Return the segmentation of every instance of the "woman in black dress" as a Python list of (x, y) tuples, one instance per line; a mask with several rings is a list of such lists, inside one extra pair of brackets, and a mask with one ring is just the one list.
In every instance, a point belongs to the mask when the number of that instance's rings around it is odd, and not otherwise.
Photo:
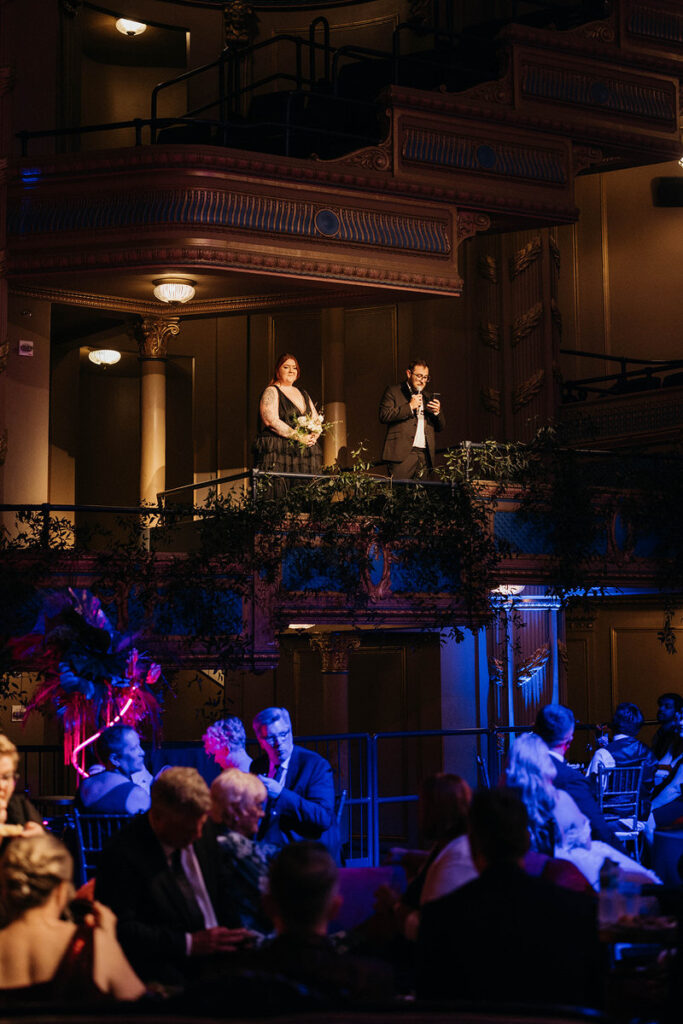
[[(284, 353), (278, 358), (273, 379), (260, 396), (258, 434), (254, 447), (254, 468), (269, 472), (306, 473), (320, 473), (322, 464), (322, 452), (318, 442), (322, 432), (322, 419), (306, 391), (294, 386), (300, 375), (300, 369), (297, 359), (289, 353)], [(271, 483), (271, 495), (277, 497), (284, 495), (290, 481), (286, 478), (276, 478)], [(297, 421), (299, 417), (305, 417), (307, 422), (302, 424)]]

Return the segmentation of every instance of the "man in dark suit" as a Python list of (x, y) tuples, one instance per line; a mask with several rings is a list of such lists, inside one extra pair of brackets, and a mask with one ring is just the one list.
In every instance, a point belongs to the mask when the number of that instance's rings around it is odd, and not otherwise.
[(249, 936), (245, 929), (225, 927), (233, 923), (228, 893), (219, 878), (220, 852), (207, 818), (211, 802), (208, 787), (195, 768), (175, 767), (166, 770), (152, 783), (150, 812), (134, 817), (103, 851), (96, 878), (95, 897), (110, 907), (118, 917), (118, 938), (132, 965), (143, 980), (179, 985), (201, 977), (204, 970), (214, 966), (219, 955), (236, 950)]
[(417, 953), (417, 995), (424, 1000), (466, 1000), (511, 1003), (537, 1003), (599, 1006), (602, 999), (602, 956), (598, 940), (595, 899), (592, 895), (566, 890), (543, 879), (525, 874), (522, 865), (529, 843), (527, 811), (518, 796), (509, 789), (479, 790), (470, 807), (470, 848), (479, 877), (443, 897), (422, 906)]
[(614, 830), (605, 819), (594, 796), (589, 783), (580, 770), (572, 767), (565, 762), (564, 756), (574, 738), (575, 719), (572, 710), (560, 704), (552, 704), (542, 707), (538, 712), (533, 731), (542, 738), (547, 745), (557, 771), (553, 784), (556, 788), (567, 791), (584, 815), (588, 818), (591, 826), (591, 838), (605, 842), (619, 850), (623, 850), (623, 845), (617, 837)]
[(406, 371), (406, 381), (401, 384), (387, 386), (379, 406), (379, 422), (388, 425), (382, 455), (390, 475), (402, 479), (410, 479), (429, 473), (435, 464), (435, 432), (443, 429), (445, 422), (438, 395), (425, 391), (429, 378), (429, 368), (424, 360), (413, 360)]
[(321, 841), (338, 859), (338, 834), (334, 819), (334, 783), (332, 770), (328, 762), (316, 753), (294, 745), (290, 715), (285, 707), (271, 707), (263, 710), (254, 718), (253, 727), (263, 753), (253, 761), (250, 770), (262, 780), (268, 792), (266, 811), (258, 833), (258, 839), (279, 846), (304, 839)]

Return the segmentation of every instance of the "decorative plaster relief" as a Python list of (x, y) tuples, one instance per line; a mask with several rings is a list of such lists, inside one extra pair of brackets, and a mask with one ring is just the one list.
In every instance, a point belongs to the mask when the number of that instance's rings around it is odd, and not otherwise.
[(448, 217), (411, 216), (364, 207), (334, 206), (212, 189), (193, 189), (189, 188), (89, 196), (74, 196), (36, 200), (25, 199), (11, 206), (8, 228), (10, 235), (60, 234), (64, 232), (118, 230), (159, 225), (194, 226), (263, 233), (277, 236), (317, 239), (323, 238), (346, 245), (353, 244), (427, 255), (448, 256), (452, 250)]
[(486, 411), (500, 417), (501, 413), (501, 395), (500, 390), (489, 387), (482, 387), (480, 394), (482, 404)]
[(495, 350), (500, 350), (500, 325), (489, 321), (480, 324), (479, 329), (479, 337), (482, 344)]
[(511, 346), (515, 347), (525, 338), (529, 336), (532, 332), (541, 322), (543, 317), (544, 307), (542, 302), (539, 302), (512, 321), (511, 339)]
[(539, 393), (543, 385), (545, 377), (545, 371), (541, 369), (525, 381), (517, 388), (512, 393), (512, 403), (513, 411), (517, 412), (525, 406)]
[(510, 279), (513, 280), (540, 257), (542, 250), (542, 240), (540, 234), (529, 241), (523, 248), (519, 250), (510, 258), (509, 267)]
[(360, 639), (347, 634), (328, 633), (312, 634), (308, 635), (310, 646), (320, 652), (322, 665), (322, 672), (328, 674), (349, 673), (349, 652), (360, 648)]
[(625, 33), (637, 40), (647, 40), (648, 44), (654, 43), (661, 46), (665, 45), (679, 47), (683, 41), (683, 14), (672, 10), (671, 4), (661, 4), (653, 3), (643, 4), (631, 4), (625, 20)]
[(165, 359), (167, 355), (168, 340), (170, 336), (178, 336), (180, 328), (178, 316), (168, 317), (163, 317), (145, 318), (141, 321), (138, 341), (140, 357), (144, 359)]
[(494, 139), (483, 125), (479, 133), (451, 133), (441, 130), (431, 130), (418, 126), (405, 126), (402, 131), (401, 156), (404, 163), (461, 170), (518, 181), (566, 186), (571, 173), (567, 165), (567, 150), (565, 145), (533, 145), (531, 141), (525, 143)]
[(520, 63), (520, 84), (522, 97), (530, 100), (590, 110), (601, 118), (607, 116), (619, 118), (620, 123), (640, 124), (652, 130), (656, 125), (672, 131), (676, 126), (677, 92), (673, 82), (659, 80), (649, 76), (631, 76), (620, 70), (600, 70), (589, 66), (571, 67), (543, 62), (540, 58), (526, 56)]
[(478, 275), (493, 284), (498, 284), (498, 267), (496, 258), (487, 254), (486, 256), (480, 256), (477, 265)]

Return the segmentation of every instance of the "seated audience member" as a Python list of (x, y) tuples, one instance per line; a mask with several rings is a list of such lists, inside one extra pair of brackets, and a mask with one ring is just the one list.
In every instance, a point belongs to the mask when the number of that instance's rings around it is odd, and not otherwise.
[(286, 708), (273, 707), (262, 710), (254, 719), (253, 724), (257, 739), (263, 752), (252, 764), (250, 771), (261, 779), (268, 792), (266, 812), (259, 829), (258, 839), (279, 846), (305, 839), (321, 841), (338, 861), (339, 853), (339, 836), (334, 817), (334, 784), (332, 770), (328, 762), (315, 752), (294, 745), (290, 715)]
[(443, 898), (423, 905), (417, 951), (417, 995), (424, 1000), (466, 1000), (599, 1006), (601, 1002), (601, 975), (602, 955), (598, 940), (595, 902), (590, 896), (566, 890), (525, 873), (522, 865), (529, 843), (528, 818), (523, 804), (515, 792), (503, 788), (476, 792), (470, 808), (469, 829), (472, 857), (480, 876)]
[(71, 856), (63, 845), (49, 833), (12, 839), (0, 860), (0, 891), (8, 922), (0, 932), (0, 1005), (6, 1002), (80, 1002), (97, 1001), (107, 997), (120, 1000), (135, 1000), (145, 992), (144, 986), (127, 961), (116, 938), (116, 924), (114, 916), (109, 909), (96, 902), (82, 924), (77, 924), (63, 917), (73, 896)]
[(529, 822), (530, 840), (532, 847), (537, 836), (551, 837), (550, 855), (572, 862), (592, 885), (597, 889), (600, 869), (606, 857), (616, 863), (625, 871), (641, 877), (642, 882), (659, 882), (658, 877), (618, 850), (599, 840), (592, 839), (588, 820), (568, 792), (555, 789), (556, 764), (543, 740), (534, 733), (527, 733), (518, 737), (511, 746), (506, 767), (505, 779), (508, 787), (517, 792), (525, 805)]
[(656, 760), (650, 749), (636, 738), (644, 722), (644, 717), (639, 707), (633, 703), (623, 702), (616, 706), (611, 725), (613, 736), (609, 742), (595, 752), (586, 773), (590, 781), (596, 786), (598, 769), (600, 765), (606, 768), (622, 767), (627, 768), (643, 766), (639, 814), (639, 818), (646, 820), (649, 814), (654, 783)]
[(86, 813), (109, 814), (136, 814), (147, 810), (150, 805), (150, 797), (146, 789), (132, 782), (132, 775), (144, 769), (144, 755), (137, 731), (130, 726), (117, 725), (104, 730), (97, 742), (105, 767), (105, 771), (100, 771), (81, 781), (76, 798), (78, 804)]
[(233, 767), (219, 775), (211, 785), (211, 816), (218, 829), (217, 838), (221, 850), (223, 872), (231, 892), (234, 909), (244, 927), (263, 933), (272, 932), (272, 924), (262, 908), (262, 895), (266, 887), (269, 862), (278, 851), (278, 847), (258, 842), (254, 838), (263, 815), (267, 793), (261, 779)]
[(377, 910), (390, 909), (398, 927), (409, 940), (416, 940), (419, 921), (419, 907), (425, 903), (443, 896), (476, 877), (476, 871), (471, 857), (467, 832), (467, 816), (472, 793), (466, 781), (454, 774), (439, 773), (424, 779), (420, 789), (418, 811), (420, 835), (432, 843), (419, 870), (402, 896), (387, 886), (380, 887), (376, 894)]
[(623, 845), (617, 837), (614, 829), (608, 824), (599, 808), (588, 781), (578, 769), (572, 767), (565, 762), (564, 755), (573, 741), (575, 724), (574, 713), (568, 708), (558, 704), (550, 704), (539, 709), (533, 731), (541, 737), (548, 747), (556, 768), (556, 775), (553, 781), (554, 788), (568, 792), (590, 823), (592, 837), (605, 842), (619, 850), (623, 849)]
[(6, 845), (11, 834), (37, 835), (42, 832), (41, 816), (25, 795), (15, 792), (19, 755), (16, 747), (4, 734), (0, 734), (0, 836), (2, 843), (0, 850)]
[(118, 918), (118, 936), (123, 948), (137, 972), (145, 980), (177, 985), (201, 976), (203, 970), (212, 968), (218, 955), (237, 949), (250, 934), (244, 929), (225, 927), (237, 923), (231, 904), (231, 893), (221, 885), (219, 849), (212, 824), (207, 822), (211, 801), (208, 786), (194, 768), (170, 767), (157, 777), (152, 786), (150, 812), (133, 818), (102, 852), (96, 879), (95, 891), (97, 898), (113, 909)]
[(207, 755), (212, 755), (223, 770), (235, 768), (248, 773), (253, 759), (246, 753), (246, 732), (240, 719), (233, 715), (215, 722), (209, 726), (203, 736), (204, 748)]
[(338, 888), (338, 869), (330, 853), (322, 844), (314, 842), (299, 842), (287, 846), (280, 851), (270, 866), (268, 892), (265, 898), (266, 909), (275, 926), (276, 936), (263, 945), (254, 955), (254, 966), (271, 973), (279, 974), (304, 984), (334, 1000), (379, 1000), (391, 998), (394, 992), (392, 973), (387, 964), (342, 952), (327, 936), (328, 923), (337, 915), (341, 904)]

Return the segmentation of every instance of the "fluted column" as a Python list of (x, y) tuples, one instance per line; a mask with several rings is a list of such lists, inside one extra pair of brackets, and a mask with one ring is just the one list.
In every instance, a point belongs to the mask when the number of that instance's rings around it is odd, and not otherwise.
[(158, 492), (165, 490), (166, 448), (166, 361), (168, 338), (179, 334), (179, 317), (156, 317), (142, 319), (138, 340), (141, 366), (141, 445), (140, 468), (140, 502), (156, 504)]
[(332, 466), (338, 463), (344, 465), (348, 462), (347, 453), (346, 410), (344, 387), (345, 373), (344, 359), (345, 353), (344, 332), (345, 328), (344, 309), (340, 308), (323, 309), (321, 321), (322, 353), (324, 380), (324, 398), (325, 420), (333, 425), (326, 431), (323, 441), (323, 458), (325, 466)]

